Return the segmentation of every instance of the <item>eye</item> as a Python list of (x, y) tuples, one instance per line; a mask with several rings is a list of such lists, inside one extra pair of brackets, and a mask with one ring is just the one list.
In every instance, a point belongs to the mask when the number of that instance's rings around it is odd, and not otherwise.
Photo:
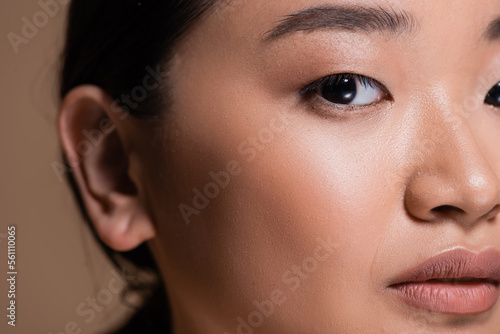
[(371, 78), (357, 74), (346, 73), (329, 76), (319, 79), (303, 89), (303, 94), (308, 94), (313, 93), (336, 105), (365, 106), (378, 103), (390, 96), (386, 88), (379, 82)]
[(495, 107), (500, 107), (500, 82), (499, 82), (489, 91), (485, 99), (485, 103), (488, 104), (489, 104)]

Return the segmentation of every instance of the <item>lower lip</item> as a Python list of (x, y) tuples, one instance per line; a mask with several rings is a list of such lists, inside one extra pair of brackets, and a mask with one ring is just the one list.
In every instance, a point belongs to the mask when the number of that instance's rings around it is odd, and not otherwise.
[(406, 303), (411, 306), (429, 311), (434, 312), (458, 315), (469, 315), (481, 313), (488, 311), (494, 306), (500, 296), (499, 289), (494, 283), (484, 282), (459, 283), (455, 284), (432, 281), (424, 282), (399, 284), (391, 287), (399, 296)]

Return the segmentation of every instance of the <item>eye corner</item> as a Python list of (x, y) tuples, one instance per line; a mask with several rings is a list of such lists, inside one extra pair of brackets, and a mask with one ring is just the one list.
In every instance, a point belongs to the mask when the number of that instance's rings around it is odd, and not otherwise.
[(483, 103), (494, 108), (500, 108), (500, 82), (499, 82), (493, 86), (488, 92)]

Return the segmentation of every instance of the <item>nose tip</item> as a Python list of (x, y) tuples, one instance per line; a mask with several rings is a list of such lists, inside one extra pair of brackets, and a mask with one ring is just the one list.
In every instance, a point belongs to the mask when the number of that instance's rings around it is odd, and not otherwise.
[(406, 190), (405, 199), (405, 205), (408, 212), (417, 219), (426, 222), (447, 220), (451, 220), (461, 224), (465, 227), (469, 227), (480, 221), (490, 221), (496, 218), (500, 212), (499, 188), (497, 182), (485, 178), (479, 183), (477, 178), (467, 177), (466, 173), (460, 180), (452, 180), (444, 178), (438, 174), (433, 174), (425, 173), (414, 177)]
[(481, 222), (493, 222), (500, 214), (500, 152), (497, 145), (499, 138), (498, 125), (492, 122), (491, 111), (481, 106), (471, 111), (464, 112), (463, 108), (452, 103), (465, 96), (449, 89), (445, 81), (436, 86), (443, 87), (435, 92), (429, 90), (427, 95), (420, 96), (418, 112), (412, 117), (411, 138), (407, 140), (409, 148), (404, 166), (406, 178), (404, 193), (404, 204), (408, 214), (418, 220), (427, 222), (448, 221), (459, 223), (465, 229), (469, 229)]
[(428, 222), (450, 220), (460, 224), (467, 230), (482, 221), (493, 221), (500, 215), (500, 188), (499, 171), (494, 169), (473, 140), (469, 137), (469, 141), (465, 144), (463, 140), (451, 150), (447, 149), (453, 142), (449, 142), (439, 147), (432, 153), (427, 154), (418, 169), (410, 179), (405, 190), (405, 208), (417, 220)]

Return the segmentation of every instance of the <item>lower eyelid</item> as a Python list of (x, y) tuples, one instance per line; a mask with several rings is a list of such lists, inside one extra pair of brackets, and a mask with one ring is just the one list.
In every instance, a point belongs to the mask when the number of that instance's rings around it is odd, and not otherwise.
[(333, 103), (316, 94), (315, 94), (306, 100), (305, 104), (305, 108), (317, 115), (329, 119), (341, 121), (346, 121), (350, 119), (362, 119), (366, 117), (370, 118), (375, 117), (382, 117), (393, 105), (393, 99), (383, 99), (380, 101), (365, 105), (342, 105)]
[(321, 96), (316, 94), (314, 99), (316, 99), (318, 103), (322, 104), (323, 105), (327, 108), (333, 108), (339, 110), (353, 110), (362, 109), (376, 105), (382, 102), (383, 101), (379, 101), (367, 104), (362, 105), (350, 104), (339, 104), (333, 103), (327, 100)]

